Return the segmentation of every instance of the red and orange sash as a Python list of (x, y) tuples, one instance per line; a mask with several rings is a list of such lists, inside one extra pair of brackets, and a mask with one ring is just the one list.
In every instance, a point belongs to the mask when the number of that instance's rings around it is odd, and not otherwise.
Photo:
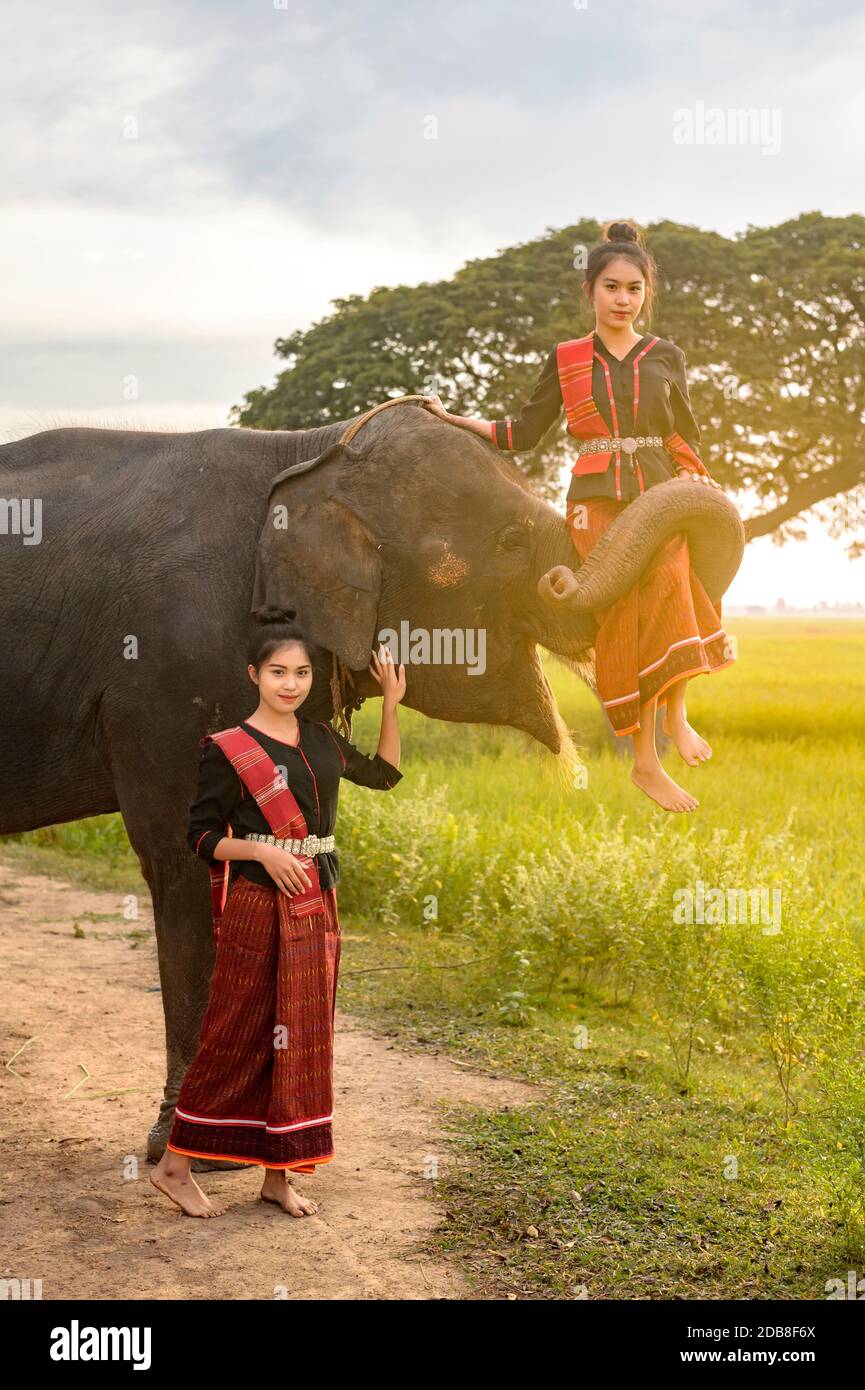
[[(261, 745), (239, 725), (201, 738), (200, 747), (212, 741), (218, 744), (259, 806), (274, 835), (280, 838), (302, 839), (308, 835), (307, 825), (296, 799), (270, 757)], [(287, 899), (291, 914), (299, 918), (324, 912), (318, 870), (312, 857), (296, 855), (311, 882), (310, 889), (295, 893)], [(210, 869), (213, 928), (217, 939), (227, 896), (231, 861), (224, 861), (222, 865)], [(232, 836), (232, 828), (228, 823), (225, 834)]]
[[(595, 355), (593, 333), (581, 338), (557, 343), (557, 367), (568, 430), (578, 441), (610, 436), (610, 429), (598, 410), (592, 394), (593, 363)], [(572, 468), (572, 473), (582, 475), (605, 472), (609, 464), (612, 453), (599, 451), (578, 456)], [(618, 434), (617, 416), (613, 391), (608, 379), (608, 395), (611, 406), (614, 434)]]

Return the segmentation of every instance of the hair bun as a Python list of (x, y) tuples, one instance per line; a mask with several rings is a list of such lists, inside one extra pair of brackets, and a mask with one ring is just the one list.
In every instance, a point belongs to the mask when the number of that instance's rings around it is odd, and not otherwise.
[(279, 607), (274, 605), (267, 605), (256, 610), (255, 616), (256, 622), (263, 624), (282, 623), (292, 623), (296, 621), (297, 615), (296, 609)]
[(639, 243), (640, 239), (639, 232), (631, 223), (625, 222), (613, 222), (607, 227), (605, 238), (608, 241), (632, 242)]

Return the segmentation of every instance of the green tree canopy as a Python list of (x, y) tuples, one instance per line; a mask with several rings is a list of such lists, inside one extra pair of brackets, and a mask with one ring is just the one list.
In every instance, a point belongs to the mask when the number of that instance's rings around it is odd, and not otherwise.
[[(729, 491), (748, 489), (759, 501), (747, 524), (748, 538), (774, 533), (779, 540), (803, 534), (802, 514), (813, 510), (833, 536), (846, 538), (851, 556), (865, 550), (857, 534), (865, 522), (865, 217), (829, 218), (813, 211), (773, 228), (751, 227), (733, 238), (664, 220), (646, 227), (646, 241), (660, 268), (653, 322), (641, 326), (679, 343), (686, 355), (692, 404), (702, 432), (701, 454), (714, 477)], [(287, 364), (272, 386), (252, 390), (232, 412), (232, 423), (259, 428), (308, 428), (347, 418), (393, 395), (434, 391), (457, 413), (488, 419), (517, 414), (532, 390), (544, 360), (555, 342), (589, 331), (594, 321), (581, 290), (586, 252), (602, 235), (598, 222), (584, 221), (465, 264), (450, 280), (409, 287), (376, 287), (369, 295), (333, 300), (334, 314), (275, 343), (275, 351)], [(557, 495), (560, 469), (568, 460), (570, 438), (561, 421), (533, 452), (519, 455), (520, 466), (548, 496)]]

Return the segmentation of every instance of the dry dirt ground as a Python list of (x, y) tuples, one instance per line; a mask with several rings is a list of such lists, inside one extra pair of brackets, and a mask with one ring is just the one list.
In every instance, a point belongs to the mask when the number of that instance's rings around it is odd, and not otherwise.
[(186, 1217), (150, 1185), (145, 1136), (156, 1116), (164, 1077), (164, 1035), (153, 936), (133, 950), (127, 934), (133, 925), (152, 928), (148, 902), (140, 924), (120, 921), (117, 894), (82, 890), (59, 879), (28, 875), (12, 862), (0, 864), (0, 1278), (41, 1279), (43, 1299), (459, 1299), (473, 1294), (458, 1264), (425, 1254), (422, 1241), (446, 1216), (425, 1175), (435, 1163), (442, 1174), (450, 1161), (442, 1125), (448, 1106), (469, 1104), (496, 1109), (529, 1104), (541, 1094), (531, 1086), (474, 1072), (439, 1056), (402, 1051), (338, 1010), (335, 1056), (335, 1159), (311, 1177), (297, 1176), (295, 1186), (318, 1201), (317, 1215), (296, 1219), (257, 1199), (262, 1169), (251, 1167), (197, 1174), (201, 1187), (231, 1203), (224, 1216), (204, 1221)]

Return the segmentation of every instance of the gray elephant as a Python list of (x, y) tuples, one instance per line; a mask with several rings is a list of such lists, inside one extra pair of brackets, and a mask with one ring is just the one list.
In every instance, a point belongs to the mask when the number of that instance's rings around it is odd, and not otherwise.
[[(207, 874), (186, 848), (186, 820), (197, 774), (199, 737), (245, 718), (252, 698), (244, 658), (250, 608), (266, 602), (293, 607), (312, 638), (332, 655), (309, 696), (309, 715), (331, 720), (379, 690), (367, 668), (373, 643), (384, 629), (483, 631), (484, 669), (451, 663), (408, 664), (406, 703), (433, 718), (514, 726), (560, 755), (570, 744), (536, 653), (537, 643), (586, 670), (596, 626), (590, 612), (613, 601), (637, 580), (655, 549), (674, 531), (687, 534), (694, 568), (712, 599), (720, 599), (741, 561), (744, 539), (737, 511), (721, 492), (672, 482), (656, 486), (625, 510), (579, 570), (566, 602), (557, 602), (545, 575), (577, 562), (563, 517), (535, 495), (512, 463), (477, 436), (443, 423), (409, 402), (368, 418), (351, 443), (340, 442), (350, 421), (304, 432), (231, 429), (168, 433), (72, 428), (41, 432), (0, 448), (7, 527), (0, 540), (0, 597), (4, 627), (1, 834), (119, 810), (152, 895), (166, 1028), (167, 1076), (159, 1114), (149, 1135), (148, 1156), (155, 1161), (163, 1151), (182, 1077), (195, 1050), (214, 957)], [(40, 535), (24, 536), (24, 518), (41, 508)]]

